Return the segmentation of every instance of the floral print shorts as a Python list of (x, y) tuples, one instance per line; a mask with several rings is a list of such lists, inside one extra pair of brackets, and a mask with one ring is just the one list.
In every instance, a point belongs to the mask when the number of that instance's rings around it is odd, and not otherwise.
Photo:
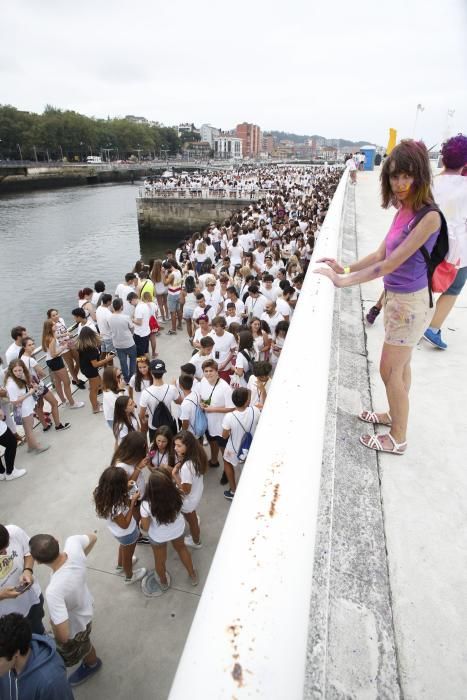
[(429, 298), (428, 287), (412, 293), (396, 293), (385, 290), (384, 301), (384, 317), (385, 339), (386, 344), (407, 347), (412, 347), (416, 346), (428, 326), (433, 311), (429, 306)]

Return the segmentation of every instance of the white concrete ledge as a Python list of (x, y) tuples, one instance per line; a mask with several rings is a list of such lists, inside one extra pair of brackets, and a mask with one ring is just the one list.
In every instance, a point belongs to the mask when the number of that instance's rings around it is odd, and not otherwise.
[[(268, 399), (199, 604), (172, 687), (170, 700), (263, 698), (270, 700), (297, 700), (303, 696), (308, 630), (308, 619), (320, 484), (332, 327), (334, 288), (328, 279), (308, 273)], [(345, 172), (333, 199), (315, 247), (314, 258), (337, 255), (347, 176)]]

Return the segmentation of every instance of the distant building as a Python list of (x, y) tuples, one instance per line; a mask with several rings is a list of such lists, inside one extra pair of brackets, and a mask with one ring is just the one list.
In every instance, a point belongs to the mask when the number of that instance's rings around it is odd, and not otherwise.
[(214, 139), (221, 134), (220, 129), (210, 126), (212, 125), (204, 124), (200, 128), (200, 134), (202, 142), (208, 142), (213, 149), (214, 147)]
[(242, 140), (238, 137), (227, 135), (221, 135), (214, 138), (214, 157), (220, 159), (240, 159), (243, 157), (242, 144)]
[(144, 117), (131, 115), (127, 115), (126, 114), (125, 119), (133, 123), (140, 124), (148, 124), (148, 120)]
[(242, 140), (242, 145), (243, 157), (256, 157), (261, 152), (262, 148), (261, 131), (259, 126), (245, 122), (237, 125), (235, 130), (236, 136)]
[(209, 142), (205, 141), (188, 141), (190, 142), (185, 142), (182, 151), (185, 156), (189, 154), (191, 158), (192, 157), (200, 159), (208, 159), (211, 154), (212, 148)]
[(200, 137), (200, 131), (195, 127), (193, 123), (183, 123), (178, 125), (178, 136), (186, 138), (195, 137)]
[(336, 161), (337, 157), (338, 149), (333, 146), (322, 146), (318, 152), (318, 156), (327, 161)]
[(261, 150), (271, 156), (274, 152), (276, 147), (276, 141), (275, 137), (270, 134), (263, 134), (262, 139), (262, 146)]

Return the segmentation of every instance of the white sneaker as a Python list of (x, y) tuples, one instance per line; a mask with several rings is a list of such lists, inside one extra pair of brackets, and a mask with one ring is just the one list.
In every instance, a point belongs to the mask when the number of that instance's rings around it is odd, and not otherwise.
[[(119, 575), (124, 575), (124, 571), (123, 566), (116, 565), (115, 570)], [(134, 565), (137, 563), (138, 559), (134, 554), (132, 557), (132, 565)]]
[(84, 407), (85, 403), (81, 401), (77, 401), (79, 402), (76, 402), (72, 405), (67, 404), (70, 409), (78, 409)]
[(201, 540), (199, 543), (195, 543), (191, 535), (190, 535), (186, 537), (185, 536), (184, 541), (185, 545), (191, 548), (196, 549), (201, 549), (203, 545), (202, 546)]
[(5, 480), (9, 481), (12, 480), (19, 478), (23, 476), (27, 473), (27, 469), (13, 469), (13, 470), (10, 474), (5, 476)]
[(146, 568), (142, 567), (142, 568), (135, 570), (131, 578), (127, 578), (125, 577), (124, 581), (125, 585), (129, 585), (135, 583), (143, 578), (146, 574)]

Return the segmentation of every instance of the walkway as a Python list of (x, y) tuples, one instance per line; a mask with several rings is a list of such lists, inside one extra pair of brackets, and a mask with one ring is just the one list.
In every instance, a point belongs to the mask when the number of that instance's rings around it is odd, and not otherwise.
[[(138, 584), (126, 587), (114, 571), (117, 547), (104, 522), (95, 515), (91, 494), (103, 469), (108, 466), (113, 449), (113, 437), (102, 416), (92, 415), (85, 390), (77, 393), (87, 402), (85, 408), (77, 411), (63, 410), (63, 414), (72, 424), (71, 430), (57, 436), (53, 430), (39, 439), (52, 445), (49, 451), (29, 459), (24, 447), (20, 448), (16, 466), (28, 468), (27, 476), (13, 482), (2, 482), (0, 490), (0, 522), (18, 524), (29, 534), (48, 532), (58, 537), (62, 543), (68, 535), (97, 531), (99, 541), (89, 557), (88, 582), (95, 601), (95, 616), (93, 626), (93, 640), (104, 665), (99, 676), (74, 691), (77, 700), (122, 700), (134, 696), (141, 700), (166, 700), (171, 684), (230, 504), (223, 497), (219, 469), (211, 469), (205, 480), (205, 493), (200, 507), (201, 527), (204, 548), (193, 552), (193, 559), (200, 576), (200, 586), (193, 588), (178, 558), (169, 550), (168, 569), (172, 575), (172, 588), (160, 598), (150, 599), (144, 597)], [(158, 353), (167, 364), (169, 380), (179, 376), (179, 366), (189, 361), (192, 351), (184, 331), (171, 338), (162, 333), (158, 340)], [(137, 566), (153, 567), (153, 556), (150, 546), (138, 546), (136, 552), (139, 559)], [(38, 577), (44, 591), (49, 577), (48, 569), (42, 566), (37, 568)]]
[[(465, 289), (442, 332), (449, 347), (444, 353), (422, 341), (413, 353), (413, 374), (407, 455), (402, 457), (383, 455), (379, 459), (382, 502), (399, 673), (403, 697), (407, 700), (461, 700), (466, 697), (467, 679), (467, 610), (466, 581), (467, 561), (465, 544), (467, 475), (466, 467), (467, 439), (464, 390), (467, 377), (467, 289)], [(379, 207), (378, 177), (371, 173), (359, 173), (356, 197), (358, 255), (362, 258), (374, 249), (388, 228), (392, 215)], [(386, 408), (383, 386), (378, 373), (379, 356), (383, 337), (383, 325), (381, 316), (366, 334), (373, 406), (379, 411)], [(380, 280), (362, 286), (365, 313), (379, 296), (382, 286)]]

